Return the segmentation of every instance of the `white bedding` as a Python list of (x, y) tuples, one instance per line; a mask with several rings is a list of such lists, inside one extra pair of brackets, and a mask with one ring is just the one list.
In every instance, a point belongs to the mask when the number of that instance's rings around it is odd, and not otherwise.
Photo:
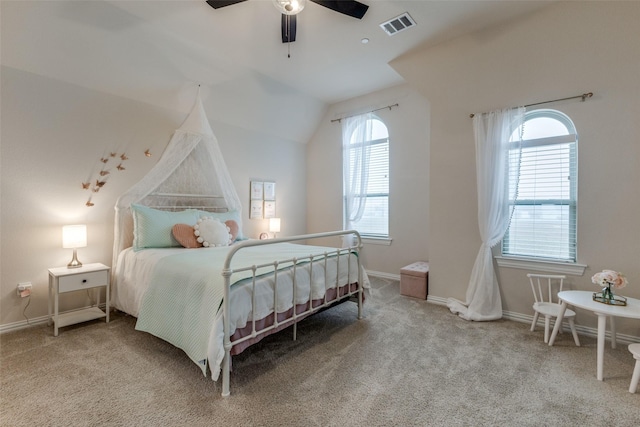
[[(116, 271), (116, 283), (113, 301), (115, 307), (134, 316), (139, 317), (144, 297), (152, 283), (154, 269), (161, 263), (165, 266), (172, 261), (172, 255), (184, 254), (187, 250), (202, 256), (207, 251), (218, 258), (226, 256), (229, 247), (222, 248), (192, 249), (177, 248), (157, 249), (147, 249), (135, 252), (130, 248), (123, 251), (119, 256)], [(240, 281), (232, 286), (230, 300), (230, 334), (243, 327), (254, 318), (251, 293), (251, 278)], [(248, 248), (246, 257), (239, 257), (245, 265), (232, 264), (232, 268), (239, 268), (254, 264), (261, 264), (266, 256), (273, 260), (274, 249), (279, 255), (277, 259), (291, 258), (303, 248), (306, 254), (321, 254), (328, 248), (282, 243), (276, 245)], [(217, 310), (212, 325), (207, 325), (208, 333), (207, 360), (199, 360), (187, 354), (206, 372), (207, 361), (214, 381), (218, 378), (221, 363), (224, 356), (223, 337), (222, 310)], [(314, 262), (311, 277), (311, 299), (323, 298), (326, 289), (336, 287), (336, 277), (337, 257), (328, 258), (325, 281), (325, 263)], [(255, 319), (262, 319), (273, 313), (273, 292), (274, 278), (271, 274), (256, 278), (256, 298)], [(285, 312), (293, 306), (292, 272), (278, 271), (278, 291), (277, 313)], [(302, 304), (308, 301), (310, 289), (309, 263), (298, 266), (296, 274), (296, 304)], [(357, 282), (358, 276), (356, 255), (351, 254), (349, 264), (346, 255), (340, 257), (339, 285)], [(211, 282), (220, 283), (221, 265), (216, 267), (207, 266), (207, 273), (217, 277)], [(256, 251), (257, 261), (246, 263), (252, 251)], [(363, 288), (369, 287), (363, 268)], [(188, 350), (174, 342), (175, 345)]]

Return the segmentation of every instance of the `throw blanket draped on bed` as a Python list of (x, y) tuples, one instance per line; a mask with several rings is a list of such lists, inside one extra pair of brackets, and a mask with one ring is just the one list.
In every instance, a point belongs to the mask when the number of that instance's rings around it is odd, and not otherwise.
[[(156, 265), (151, 275), (151, 283), (143, 298), (136, 326), (137, 330), (148, 332), (182, 349), (202, 370), (206, 376), (209, 343), (215, 318), (220, 310), (224, 293), (224, 279), (222, 275), (222, 266), (230, 247), (216, 247), (212, 248), (188, 250), (184, 253), (169, 255)], [(275, 259), (301, 258), (314, 254), (323, 254), (328, 248), (321, 247), (281, 243), (269, 246), (268, 251), (263, 247), (252, 247), (243, 249), (235, 254), (231, 269), (270, 263)], [(233, 283), (252, 276), (252, 271), (236, 273), (232, 276)], [(265, 274), (274, 271), (273, 265), (258, 270), (256, 274)], [(278, 270), (288, 267), (291, 263), (278, 265)]]

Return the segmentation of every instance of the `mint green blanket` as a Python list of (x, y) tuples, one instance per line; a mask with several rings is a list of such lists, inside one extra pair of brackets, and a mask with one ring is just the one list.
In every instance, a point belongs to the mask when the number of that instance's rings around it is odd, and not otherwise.
[[(183, 253), (166, 256), (154, 268), (151, 274), (151, 282), (143, 298), (136, 326), (137, 330), (150, 333), (182, 349), (202, 370), (206, 376), (207, 366), (207, 354), (215, 318), (221, 306), (224, 293), (224, 279), (222, 275), (222, 266), (231, 247), (217, 247), (213, 248), (187, 250)], [(284, 243), (244, 248), (235, 254), (231, 268), (238, 268), (269, 263), (275, 260), (284, 260), (296, 257), (300, 258), (313, 254), (321, 255), (328, 248)], [(251, 276), (251, 271), (235, 273), (232, 277), (234, 283)], [(265, 274), (274, 270), (273, 266), (258, 269), (257, 274)], [(289, 263), (278, 265), (279, 269), (289, 267)]]

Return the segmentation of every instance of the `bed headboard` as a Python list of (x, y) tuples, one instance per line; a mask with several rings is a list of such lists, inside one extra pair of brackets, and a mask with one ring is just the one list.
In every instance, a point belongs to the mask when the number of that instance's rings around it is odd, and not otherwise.
[[(230, 208), (226, 205), (224, 196), (186, 193), (185, 194), (177, 193), (166, 193), (154, 192), (136, 203), (138, 204), (159, 210), (168, 211), (181, 211), (189, 209), (215, 213), (221, 213), (228, 212)], [(120, 236), (114, 236), (116, 239), (120, 237), (121, 244), (118, 252), (132, 246), (133, 245), (134, 229), (133, 217), (130, 206), (128, 206), (120, 209), (121, 228), (119, 231)]]
[[(151, 194), (140, 203), (154, 209), (175, 211), (189, 209), (194, 209), (215, 212), (226, 212), (229, 210), (226, 204), (223, 196), (216, 195), (200, 194), (161, 193), (157, 192)], [(146, 201), (151, 203), (143, 203)]]

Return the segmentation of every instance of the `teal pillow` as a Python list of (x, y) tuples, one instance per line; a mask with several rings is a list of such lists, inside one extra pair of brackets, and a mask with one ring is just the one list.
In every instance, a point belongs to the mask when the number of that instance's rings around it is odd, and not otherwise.
[(178, 247), (182, 246), (173, 236), (172, 229), (175, 224), (182, 224), (195, 225), (200, 215), (197, 210), (169, 211), (164, 211), (151, 208), (142, 205), (132, 204), (131, 208), (133, 219), (134, 229), (133, 249), (136, 251), (147, 248), (155, 248)]
[[(241, 223), (240, 212), (236, 210), (233, 210), (225, 212), (218, 212), (198, 211), (198, 217), (203, 216), (209, 216), (218, 219), (222, 222), (229, 220), (234, 220), (239, 226)], [(236, 240), (240, 241), (247, 239), (244, 236), (241, 228), (239, 228)]]

